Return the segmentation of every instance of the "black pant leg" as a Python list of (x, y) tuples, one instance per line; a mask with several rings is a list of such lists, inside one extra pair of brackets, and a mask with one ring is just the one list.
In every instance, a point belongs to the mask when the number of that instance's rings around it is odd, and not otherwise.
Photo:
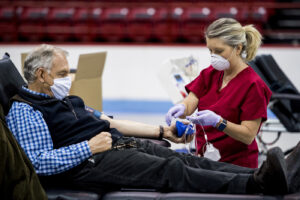
[(167, 158), (171, 156), (174, 156), (180, 158), (183, 162), (191, 167), (201, 168), (203, 169), (219, 171), (223, 172), (238, 173), (249, 174), (253, 174), (256, 169), (253, 169), (239, 166), (228, 163), (212, 161), (212, 160), (202, 157), (198, 157), (191, 154), (179, 153), (172, 150), (168, 148), (153, 143), (149, 141), (139, 141), (138, 139), (139, 144), (142, 146), (146, 153), (147, 153), (161, 157)]
[(196, 168), (187, 166), (181, 159), (175, 156), (170, 156), (167, 158), (145, 153), (145, 149), (143, 147), (136, 149), (112, 150), (98, 154), (93, 156), (94, 161), (90, 161), (84, 168), (73, 175), (73, 183), (82, 188), (94, 186), (98, 186), (100, 187), (104, 185), (115, 188), (121, 187), (144, 188), (153, 188), (162, 191), (193, 192), (229, 193), (245, 193), (246, 184), (250, 176), (249, 174), (239, 174), (215, 171), (207, 169)]

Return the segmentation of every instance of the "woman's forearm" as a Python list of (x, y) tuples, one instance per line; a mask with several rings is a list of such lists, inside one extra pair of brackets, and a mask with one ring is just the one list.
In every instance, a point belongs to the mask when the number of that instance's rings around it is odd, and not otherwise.
[(228, 121), (227, 124), (226, 128), (224, 130), (225, 133), (232, 138), (241, 142), (248, 145), (252, 143), (256, 136), (260, 125), (261, 119), (260, 117), (259, 119), (248, 121), (244, 121), (240, 124), (236, 124)]
[(197, 108), (198, 103), (199, 101), (195, 94), (192, 92), (190, 92), (188, 96), (189, 97), (186, 97), (182, 103), (183, 104), (184, 104), (186, 108), (184, 113), (181, 117), (181, 118), (185, 118), (185, 117), (190, 115), (194, 113), (194, 112)]

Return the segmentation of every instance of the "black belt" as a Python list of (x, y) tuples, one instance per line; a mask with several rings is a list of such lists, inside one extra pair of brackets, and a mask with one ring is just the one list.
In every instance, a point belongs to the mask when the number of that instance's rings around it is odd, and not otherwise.
[(134, 148), (138, 148), (138, 145), (136, 139), (132, 137), (122, 137), (120, 138), (113, 144), (112, 149), (119, 150), (130, 149)]

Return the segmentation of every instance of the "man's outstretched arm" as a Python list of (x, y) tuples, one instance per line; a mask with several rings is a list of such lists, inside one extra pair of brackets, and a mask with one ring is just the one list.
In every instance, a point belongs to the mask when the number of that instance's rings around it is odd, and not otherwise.
[[(111, 128), (115, 128), (126, 136), (143, 137), (148, 138), (152, 138), (156, 139), (159, 138), (160, 134), (160, 127), (143, 123), (133, 121), (112, 119), (102, 113), (101, 115), (101, 119), (107, 120), (110, 122), (110, 126)], [(169, 127), (167, 126), (163, 126), (163, 138), (164, 138), (176, 143), (180, 143), (185, 142), (184, 136), (180, 138), (176, 136), (177, 132), (176, 131), (176, 127), (173, 125)], [(191, 137), (188, 139), (190, 140), (193, 138)]]

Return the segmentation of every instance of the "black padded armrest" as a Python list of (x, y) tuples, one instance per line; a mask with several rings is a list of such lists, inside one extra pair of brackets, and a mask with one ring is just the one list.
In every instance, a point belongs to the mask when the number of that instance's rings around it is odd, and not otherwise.
[[(164, 200), (230, 200), (234, 199), (239, 200), (247, 199), (247, 200), (251, 199), (260, 200), (276, 200), (283, 199), (283, 196), (277, 196), (255, 195), (250, 195), (226, 194), (222, 194), (200, 193), (193, 193), (173, 192), (169, 193), (149, 192), (123, 192), (118, 191), (114, 192), (111, 192), (104, 195), (102, 199), (105, 200), (129, 200), (127, 199), (134, 200), (159, 200), (157, 199)], [(293, 196), (294, 195), (288, 195), (289, 198), (284, 198), (284, 199), (287, 200), (295, 200), (297, 199), (297, 195)]]
[(48, 189), (50, 190), (46, 190), (46, 195), (47, 193), (48, 200), (99, 200), (101, 197), (101, 195), (94, 193), (95, 192), (76, 190), (62, 189)]
[(288, 100), (290, 101), (290, 105), (293, 112), (296, 113), (300, 113), (300, 94), (281, 93), (273, 93), (271, 97), (271, 101), (276, 100)]
[(300, 100), (300, 95), (298, 94), (281, 93), (273, 93), (271, 97), (271, 100), (277, 99), (281, 99), (296, 100)]

